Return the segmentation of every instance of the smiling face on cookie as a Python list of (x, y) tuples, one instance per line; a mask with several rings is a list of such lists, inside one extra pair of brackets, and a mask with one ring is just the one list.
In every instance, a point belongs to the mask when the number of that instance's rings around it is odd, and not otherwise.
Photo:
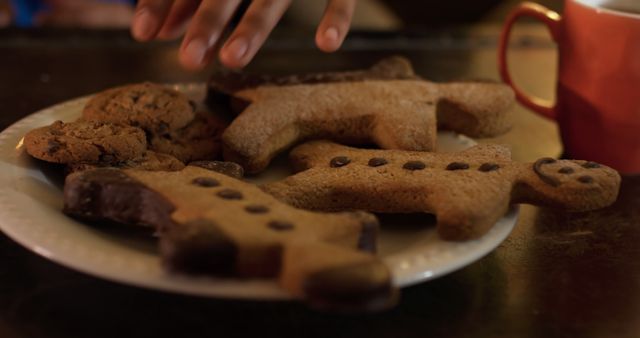
[[(601, 201), (614, 201), (618, 191), (620, 178), (616, 171), (603, 165), (594, 162), (574, 160), (558, 160), (550, 158), (541, 158), (531, 165), (532, 172), (526, 174), (520, 185), (520, 191), (523, 195), (536, 201), (543, 205), (562, 206), (572, 209), (572, 205), (581, 204), (583, 210), (586, 203), (592, 209), (605, 206)], [(593, 199), (596, 195), (603, 198)]]

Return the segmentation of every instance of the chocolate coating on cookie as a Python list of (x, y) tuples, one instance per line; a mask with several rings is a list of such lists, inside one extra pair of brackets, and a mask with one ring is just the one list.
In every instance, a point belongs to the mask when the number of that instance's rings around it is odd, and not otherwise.
[(146, 188), (143, 184), (125, 174), (121, 170), (106, 168), (100, 168), (68, 175), (65, 181), (64, 192), (64, 205), (63, 212), (70, 215), (84, 219), (107, 219), (121, 223), (146, 226), (153, 226), (159, 230), (171, 227), (174, 223), (170, 216), (176, 208), (164, 196)]

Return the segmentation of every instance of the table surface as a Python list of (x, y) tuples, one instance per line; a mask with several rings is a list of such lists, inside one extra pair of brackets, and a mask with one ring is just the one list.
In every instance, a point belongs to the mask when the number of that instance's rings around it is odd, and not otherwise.
[[(33, 337), (137, 337), (242, 336), (252, 334), (287, 336), (350, 337), (364, 336), (377, 337), (639, 337), (640, 328), (640, 177), (625, 177), (618, 202), (606, 209), (584, 213), (569, 213), (523, 206), (517, 227), (504, 243), (483, 259), (445, 277), (404, 289), (399, 306), (384, 313), (345, 316), (315, 312), (296, 302), (256, 302), (206, 299), (145, 290), (101, 280), (64, 268), (30, 252), (0, 234), (0, 338)], [(136, 44), (123, 32), (48, 31), (44, 32), (0, 31), (0, 129), (29, 114), (55, 103), (123, 83), (142, 81), (175, 82), (205, 81), (209, 72), (187, 73), (176, 64), (176, 45), (172, 43)], [(279, 73), (331, 70), (365, 67), (381, 57), (392, 54), (404, 54), (412, 60), (419, 74), (438, 81), (459, 79), (498, 78), (496, 63), (497, 25), (408, 36), (355, 33), (340, 52), (329, 56), (313, 50), (312, 35), (304, 38), (276, 35), (251, 65), (249, 70)], [(556, 51), (541, 27), (527, 24), (517, 30), (510, 55), (511, 67), (517, 81), (527, 90), (544, 97), (553, 97)], [(543, 156), (559, 156), (562, 152), (555, 125), (518, 106), (515, 110), (515, 127), (506, 135), (488, 141), (510, 144), (516, 160), (527, 161)]]

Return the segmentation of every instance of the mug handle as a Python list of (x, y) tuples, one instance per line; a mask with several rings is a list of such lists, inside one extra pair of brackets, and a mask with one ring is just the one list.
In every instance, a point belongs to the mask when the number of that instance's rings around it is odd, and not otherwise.
[(507, 57), (507, 49), (511, 31), (514, 24), (520, 17), (527, 16), (541, 21), (547, 25), (553, 39), (557, 44), (560, 40), (560, 27), (561, 17), (558, 13), (538, 4), (529, 2), (524, 2), (512, 11), (508, 16), (502, 31), (499, 46), (499, 68), (502, 79), (506, 83), (514, 90), (517, 99), (521, 104), (546, 117), (554, 120), (556, 116), (556, 108), (554, 103), (527, 94), (523, 91), (514, 83), (508, 70)]

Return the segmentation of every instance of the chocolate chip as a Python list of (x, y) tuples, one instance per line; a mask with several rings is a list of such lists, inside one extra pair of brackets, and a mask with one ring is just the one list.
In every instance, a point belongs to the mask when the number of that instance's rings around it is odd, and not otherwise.
[(348, 165), (351, 161), (348, 157), (344, 156), (337, 156), (339, 157), (334, 157), (330, 162), (330, 166), (334, 168), (342, 167)]
[(542, 164), (551, 164), (557, 162), (557, 160), (552, 158), (548, 158), (542, 158), (537, 161), (537, 163)]
[(156, 132), (162, 135), (169, 133), (170, 129), (169, 125), (167, 123), (163, 122), (159, 122), (156, 127)]
[(243, 197), (242, 193), (236, 190), (230, 189), (225, 189), (220, 191), (216, 194), (223, 199), (232, 200), (239, 200), (243, 198)]
[(213, 178), (205, 177), (198, 177), (192, 180), (192, 184), (197, 185), (203, 187), (215, 187), (220, 185), (219, 181)]
[(279, 231), (285, 231), (292, 230), (295, 226), (291, 223), (283, 221), (272, 221), (268, 223), (268, 227), (274, 230)]
[(62, 147), (62, 143), (61, 143), (56, 140), (49, 140), (47, 144), (47, 153), (52, 154), (58, 151)]
[(263, 205), (251, 204), (253, 205), (247, 205), (245, 208), (246, 211), (250, 213), (257, 214), (261, 214), (269, 212), (269, 208)]
[(410, 162), (406, 162), (403, 166), (403, 169), (414, 171), (417, 170), (422, 170), (426, 168), (426, 164), (424, 162), (418, 161), (408, 161)]
[(501, 167), (497, 164), (493, 163), (483, 163), (478, 169), (479, 171), (484, 172), (489, 172), (498, 170)]
[(582, 167), (588, 169), (593, 169), (600, 168), (601, 166), (601, 165), (595, 162), (590, 161), (583, 164)]
[(574, 173), (574, 169), (570, 167), (563, 167), (558, 170), (558, 173), (565, 174), (570, 174)]
[(589, 184), (594, 182), (594, 181), (593, 177), (586, 175), (582, 176), (581, 175), (578, 179), (578, 181), (585, 184)]
[(111, 164), (116, 162), (116, 159), (114, 155), (108, 154), (103, 154), (99, 156), (99, 162), (105, 164)]
[(446, 168), (446, 170), (452, 171), (459, 170), (465, 170), (470, 168), (469, 164), (460, 162), (451, 162)]
[(377, 158), (371, 158), (368, 163), (368, 166), (373, 167), (377, 167), (382, 166), (388, 164), (388, 162), (386, 159), (382, 158)]

